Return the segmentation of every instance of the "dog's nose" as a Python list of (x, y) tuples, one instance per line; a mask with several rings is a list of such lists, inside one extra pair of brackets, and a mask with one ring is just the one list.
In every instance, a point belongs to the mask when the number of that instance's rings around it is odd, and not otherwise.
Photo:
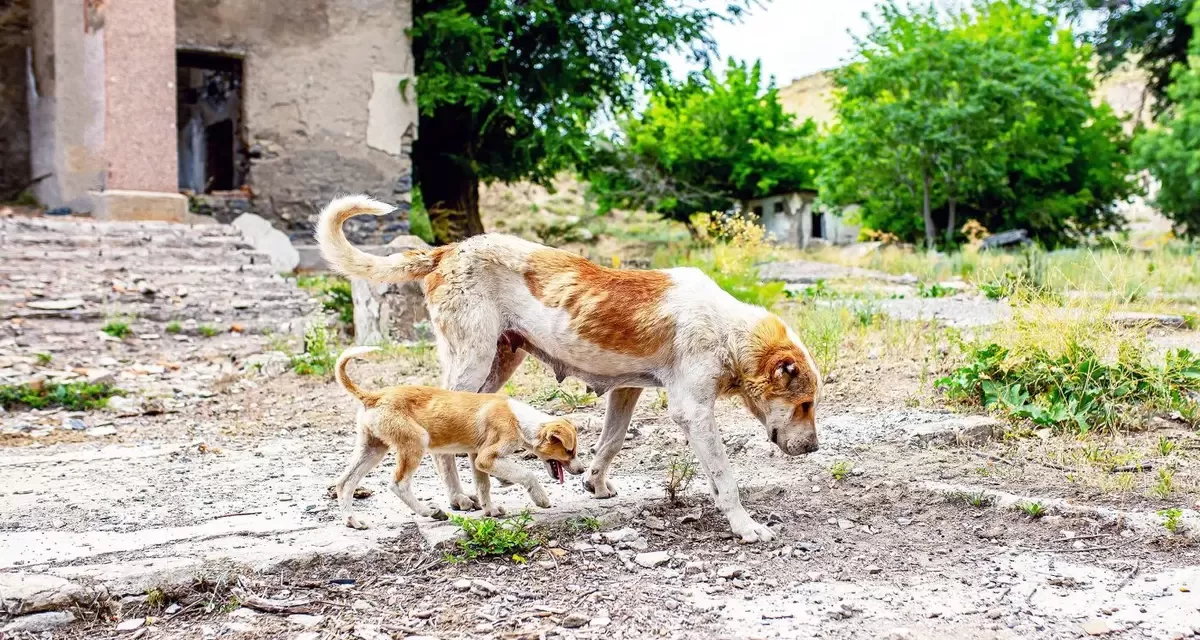
[(812, 442), (805, 446), (805, 453), (810, 453), (818, 451), (819, 447), (819, 443), (814, 439)]

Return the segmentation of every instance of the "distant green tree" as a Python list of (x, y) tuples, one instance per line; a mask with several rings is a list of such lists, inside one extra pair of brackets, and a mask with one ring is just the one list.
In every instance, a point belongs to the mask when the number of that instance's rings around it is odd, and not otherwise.
[(1125, 64), (1133, 63), (1148, 74), (1148, 88), (1155, 98), (1154, 110), (1158, 114), (1174, 102), (1167, 89), (1172, 81), (1172, 69), (1177, 64), (1187, 64), (1189, 45), (1195, 28), (1187, 20), (1194, 4), (1194, 0), (1057, 0), (1056, 5), (1075, 15), (1089, 14), (1099, 17), (1099, 26), (1086, 36), (1094, 44), (1102, 72), (1110, 72)]
[(530, 180), (545, 184), (558, 172), (584, 158), (593, 118), (606, 105), (619, 109), (630, 107), (640, 87), (660, 81), (667, 72), (666, 55), (683, 50), (703, 60), (714, 47), (708, 29), (714, 21), (739, 14), (743, 6), (732, 0), (727, 14), (693, 6), (684, 0), (414, 0), (412, 34), (420, 113), (418, 138), (413, 147), (414, 174), (428, 212), (434, 238), (441, 244), (483, 232), (477, 192), (481, 181)]
[[(1200, 235), (1200, 44), (1193, 42), (1188, 65), (1176, 64), (1173, 75), (1175, 81), (1167, 88), (1172, 106), (1160, 118), (1159, 127), (1146, 132), (1135, 139), (1135, 163), (1147, 169), (1160, 183), (1160, 188), (1154, 199), (1154, 204), (1176, 223), (1184, 226), (1187, 233), (1192, 236)], [(1200, 4), (1193, 7), (1188, 18), (1193, 28), (1200, 27)]]
[(760, 63), (749, 66), (730, 59), (721, 77), (707, 69), (680, 83), (661, 83), (654, 88), (644, 109), (637, 113), (627, 112), (618, 120), (618, 133), (611, 139), (599, 140), (584, 173), (602, 207), (645, 208), (686, 223), (694, 213), (728, 209), (731, 204), (775, 193), (815, 188), (818, 144), (816, 125), (810, 120), (798, 124), (781, 106), (774, 83), (763, 79)]
[(927, 247), (934, 247), (941, 227), (946, 244), (952, 244), (962, 219), (970, 216), (994, 231), (1023, 226), (1048, 243), (1062, 242), (1081, 234), (1117, 225), (1113, 202), (1127, 197), (1133, 188), (1126, 159), (1127, 141), (1109, 107), (1092, 105), (1087, 47), (1078, 45), (1068, 31), (1059, 30), (1053, 17), (1020, 0), (977, 3), (972, 9), (946, 17), (932, 6), (901, 8), (893, 3), (880, 6), (881, 18), (859, 44), (858, 60), (835, 73), (837, 121), (824, 143), (820, 182), (822, 202), (833, 205), (861, 204), (862, 224), (912, 239), (922, 236)]

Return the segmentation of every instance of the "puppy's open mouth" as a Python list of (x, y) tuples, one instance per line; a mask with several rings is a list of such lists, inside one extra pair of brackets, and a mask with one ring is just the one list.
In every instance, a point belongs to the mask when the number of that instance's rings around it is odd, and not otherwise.
[(551, 459), (548, 463), (549, 472), (552, 478), (556, 480), (561, 484), (565, 483), (564, 467), (557, 461)]

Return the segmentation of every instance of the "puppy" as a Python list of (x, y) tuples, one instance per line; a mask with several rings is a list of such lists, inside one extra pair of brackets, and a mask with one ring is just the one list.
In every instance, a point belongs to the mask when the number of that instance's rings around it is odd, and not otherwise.
[(579, 476), (585, 468), (576, 457), (577, 433), (571, 422), (548, 415), (504, 395), (452, 391), (422, 386), (398, 386), (376, 391), (362, 390), (346, 375), (348, 361), (374, 351), (376, 347), (357, 347), (344, 350), (335, 365), (336, 382), (362, 403), (357, 413), (357, 445), (346, 469), (335, 486), (342, 514), (348, 527), (366, 529), (366, 524), (350, 512), (354, 489), (391, 448), (397, 455), (397, 465), (389, 488), (419, 516), (446, 519), (443, 511), (420, 502), (412, 493), (411, 480), (425, 453), (444, 454), (468, 453), (473, 467), (478, 501), (487, 516), (503, 515), (503, 510), (491, 501), (489, 476), (525, 487), (534, 503), (543, 509), (550, 506), (549, 498), (533, 474), (506, 457), (522, 448), (535, 454), (543, 462), (551, 478), (563, 483), (565, 471)]

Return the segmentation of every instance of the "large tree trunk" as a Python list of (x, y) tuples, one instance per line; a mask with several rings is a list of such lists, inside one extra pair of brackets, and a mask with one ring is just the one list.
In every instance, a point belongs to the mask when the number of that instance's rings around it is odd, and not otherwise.
[(951, 195), (948, 199), (948, 223), (945, 232), (945, 239), (947, 246), (954, 245), (956, 229), (956, 198)]
[(440, 245), (459, 241), (471, 236), (484, 233), (479, 210), (479, 178), (466, 174), (456, 162), (438, 162), (436, 168), (422, 167), (420, 181), (421, 195), (429, 216), (435, 243)]
[(926, 168), (923, 172), (923, 201), (922, 210), (923, 214), (927, 249), (931, 251), (936, 248), (936, 228), (932, 217), (931, 206), (931, 190), (932, 176)]

